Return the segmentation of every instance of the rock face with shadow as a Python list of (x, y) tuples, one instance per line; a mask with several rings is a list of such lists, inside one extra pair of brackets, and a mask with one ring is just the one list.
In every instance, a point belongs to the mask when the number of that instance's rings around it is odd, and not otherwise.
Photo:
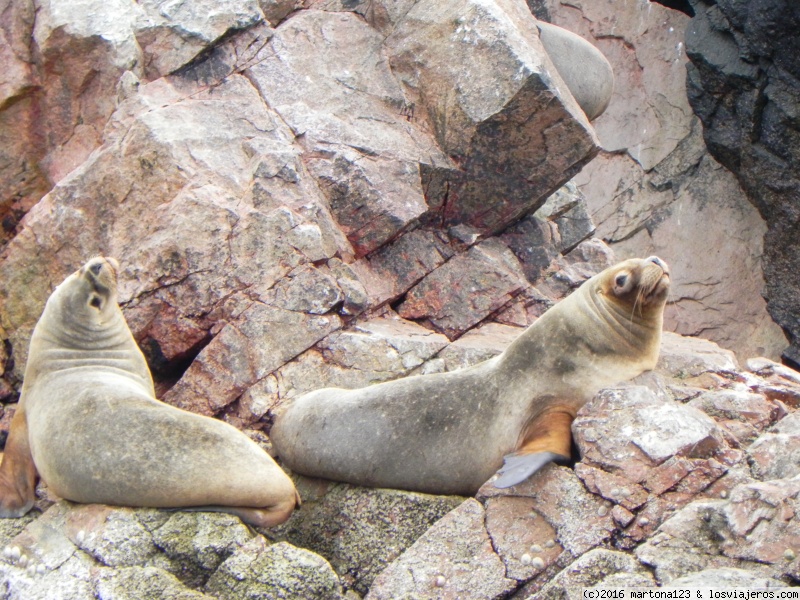
[[(689, 16), (656, 3), (627, 0), (611, 3), (595, 0), (528, 0), (538, 17), (580, 34), (600, 48), (615, 69), (615, 90), (608, 109), (593, 122), (602, 148), (598, 156), (573, 179), (587, 200), (588, 211), (597, 226), (596, 236), (606, 241), (620, 258), (655, 254), (666, 259), (674, 269), (673, 296), (678, 309), (667, 315), (667, 329), (686, 335), (700, 335), (735, 351), (743, 360), (756, 354), (778, 359), (788, 342), (766, 309), (762, 260), (767, 224), (748, 200), (747, 186), (725, 168), (729, 165), (711, 148), (707, 150), (703, 138), (704, 127), (687, 100), (687, 69), (693, 68), (687, 59)], [(715, 42), (701, 35), (708, 45)]]
[(698, 0), (692, 3), (696, 13), (686, 30), (686, 49), (691, 62), (687, 70), (687, 93), (693, 110), (702, 121), (705, 141), (712, 155), (734, 174), (767, 225), (763, 263), (769, 312), (792, 342), (783, 355), (796, 365), (800, 363), (800, 284), (796, 275), (800, 266), (800, 252), (796, 241), (800, 232), (800, 125), (797, 106), (800, 101), (800, 42), (796, 31), (800, 23), (800, 6), (783, 0), (761, 0), (744, 3), (721, 0), (714, 2)]
[[(427, 289), (452, 276), (451, 259), (487, 271), (502, 262), (505, 272), (499, 283), (479, 276), (468, 291), (482, 296), (483, 311), (467, 315), (427, 315), (418, 307), (406, 311), (453, 339), (508, 307), (536, 282), (525, 279), (513, 253), (495, 235), (530, 216), (598, 151), (594, 130), (543, 46), (536, 20), (519, 0), (489, 2), (419, 2), (400, 11), (394, 4), (317, 2), (304, 7), (222, 3), (208, 22), (198, 16), (213, 3), (171, 10), (152, 4), (88, 4), (85, 11), (72, 11), (58, 0), (39, 7), (32, 30), (20, 29), (33, 17), (15, 5), (21, 24), (8, 30), (9, 39), (43, 53), (16, 65), (0, 115), (34, 106), (47, 114), (32, 130), (11, 119), (0, 130), (11, 139), (35, 137), (39, 154), (23, 166), (47, 171), (42, 184), (50, 190), (19, 221), (9, 220), (0, 265), (0, 309), (6, 382), (18, 386), (30, 333), (52, 284), (87, 256), (98, 254), (118, 256), (122, 262), (121, 295), (126, 315), (170, 402), (214, 415), (325, 337), (401, 302), (412, 287)], [(579, 96), (594, 113), (607, 103), (613, 78), (600, 51), (580, 40), (582, 65), (594, 61), (606, 69)], [(566, 233), (571, 248), (589, 236), (592, 224), (584, 221)], [(575, 35), (559, 29), (549, 39), (576, 44)], [(0, 200), (16, 216), (21, 197)]]

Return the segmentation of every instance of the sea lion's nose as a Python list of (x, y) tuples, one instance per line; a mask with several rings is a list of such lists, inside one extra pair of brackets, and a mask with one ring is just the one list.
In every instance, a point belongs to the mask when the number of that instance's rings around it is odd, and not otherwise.
[(649, 257), (644, 261), (650, 262), (660, 267), (665, 275), (669, 276), (669, 268), (666, 262), (654, 255)]

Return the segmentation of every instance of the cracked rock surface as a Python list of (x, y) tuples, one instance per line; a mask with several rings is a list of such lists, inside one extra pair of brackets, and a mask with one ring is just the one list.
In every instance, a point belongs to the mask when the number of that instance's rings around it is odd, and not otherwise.
[[(326, 598), (571, 598), (579, 588), (596, 586), (639, 587), (691, 585), (694, 581), (715, 581), (719, 585), (782, 587), (799, 583), (800, 501), (799, 464), (793, 454), (770, 455), (761, 448), (777, 436), (796, 437), (800, 403), (800, 385), (795, 374), (768, 360), (751, 361), (754, 372), (740, 369), (732, 353), (710, 343), (667, 335), (659, 366), (630, 383), (602, 391), (580, 411), (572, 429), (581, 455), (573, 467), (550, 465), (523, 484), (502, 491), (487, 483), (474, 498), (429, 495), (393, 490), (370, 489), (294, 476), (305, 505), (285, 524), (272, 530), (252, 531), (235, 517), (221, 514), (81, 505), (50, 499), (43, 487), (34, 513), (19, 520), (0, 520), (0, 576), (5, 583), (5, 598), (92, 598), (164, 597), (187, 598), (313, 597)], [(729, 418), (731, 404), (757, 435), (738, 436), (743, 421)]]
[[(798, 505), (800, 375), (773, 362), (785, 342), (765, 314), (757, 265), (763, 228), (732, 177), (708, 156), (683, 92), (682, 16), (654, 3), (617, 2), (612, 20), (601, 2), (450, 1), (206, 0), (196, 3), (0, 0), (0, 191), (0, 442), (16, 409), (31, 331), (53, 287), (93, 254), (118, 257), (121, 306), (153, 372), (159, 397), (172, 404), (231, 422), (271, 452), (269, 433), (275, 411), (298, 395), (324, 386), (359, 387), (412, 374), (451, 371), (495, 356), (551, 306), (619, 257), (658, 253), (673, 266), (677, 307), (666, 314), (670, 329), (713, 338), (740, 356), (701, 339), (665, 335), (659, 368), (627, 385), (603, 391), (581, 411), (573, 432), (580, 455), (570, 467), (550, 467), (510, 491), (485, 486), (475, 499), (358, 488), (295, 476), (305, 506), (280, 528), (255, 532), (230, 515), (70, 504), (39, 488), (36, 510), (21, 519), (0, 520), (0, 599), (396, 598), (561, 598), (577, 585), (663, 585), (699, 576), (783, 585), (800, 583)], [(586, 37), (581, 62), (549, 56), (547, 34), (530, 10)], [(591, 64), (613, 65), (616, 89), (606, 112), (592, 121), (611, 83), (600, 68), (588, 88), (573, 77)]]

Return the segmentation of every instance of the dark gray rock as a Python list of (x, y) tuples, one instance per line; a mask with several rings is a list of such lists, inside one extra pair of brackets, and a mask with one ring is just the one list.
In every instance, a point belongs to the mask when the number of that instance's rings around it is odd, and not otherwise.
[(255, 538), (224, 562), (214, 574), (205, 587), (205, 591), (219, 600), (243, 600), (297, 598), (313, 598), (321, 600), (337, 600), (342, 597), (338, 578), (325, 559), (305, 549), (297, 548), (286, 542), (268, 545), (260, 538)]
[(686, 49), (692, 64), (687, 66), (687, 90), (691, 106), (703, 122), (705, 140), (712, 155), (736, 175), (749, 198), (767, 222), (768, 230), (764, 240), (764, 272), (769, 313), (788, 335), (791, 344), (783, 356), (797, 365), (800, 360), (800, 250), (796, 242), (800, 233), (800, 59), (800, 4), (786, 0), (757, 0), (746, 2), (731, 0), (692, 0), (696, 14), (686, 31)]
[(396, 490), (369, 489), (340, 484), (318, 501), (307, 502), (288, 522), (271, 531), (276, 537), (313, 551), (325, 557), (342, 577), (344, 584), (362, 594), (368, 591), (375, 577), (414, 542), (432, 525), (462, 502), (464, 498), (448, 496), (436, 496)]

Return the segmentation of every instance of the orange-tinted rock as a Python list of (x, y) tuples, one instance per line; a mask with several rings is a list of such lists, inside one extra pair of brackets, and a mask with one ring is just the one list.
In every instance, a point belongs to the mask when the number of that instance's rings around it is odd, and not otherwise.
[(431, 273), (409, 291), (403, 303), (398, 308), (398, 314), (407, 319), (426, 319), (437, 329), (453, 340), (485, 318), (505, 305), (526, 285), (518, 262), (511, 251), (497, 240), (488, 240), (472, 248), (467, 252), (452, 259)]

